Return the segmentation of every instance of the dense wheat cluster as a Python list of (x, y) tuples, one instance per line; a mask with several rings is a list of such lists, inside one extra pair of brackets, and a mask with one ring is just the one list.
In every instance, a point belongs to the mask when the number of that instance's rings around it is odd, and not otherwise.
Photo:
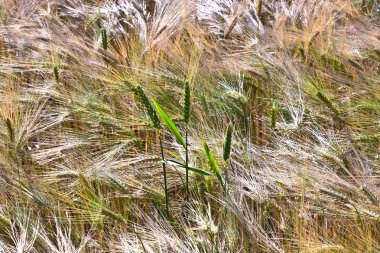
[(1, 0), (0, 7), (0, 253), (149, 252), (348, 252), (380, 252), (380, 2), (376, 0)]

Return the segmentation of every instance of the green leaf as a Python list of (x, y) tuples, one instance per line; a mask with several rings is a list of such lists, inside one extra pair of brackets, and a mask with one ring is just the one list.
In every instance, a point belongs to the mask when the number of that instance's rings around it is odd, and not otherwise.
[(212, 153), (207, 144), (204, 140), (203, 142), (204, 148), (210, 162), (210, 165), (216, 175), (222, 186), (224, 189), (224, 184), (222, 178), (221, 172)]
[(191, 167), (186, 167), (186, 165), (173, 160), (164, 160), (164, 163), (171, 165), (178, 166), (186, 169), (186, 168), (191, 171), (198, 173), (198, 174), (207, 175), (207, 176), (212, 175), (210, 172), (203, 170)]
[(162, 119), (164, 123), (172, 134), (173, 134), (177, 141), (178, 142), (184, 147), (186, 146), (185, 142), (183, 138), (178, 129), (173, 122), (168, 116), (165, 112), (153, 98), (152, 100), (158, 113)]

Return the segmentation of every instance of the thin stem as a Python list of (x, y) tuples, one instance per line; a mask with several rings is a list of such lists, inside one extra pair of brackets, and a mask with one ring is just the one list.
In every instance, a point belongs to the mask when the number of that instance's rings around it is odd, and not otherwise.
[(189, 181), (188, 164), (188, 133), (186, 129), (185, 134), (185, 143), (186, 151), (185, 149), (186, 154), (186, 158), (185, 162), (186, 168), (186, 187), (187, 197), (188, 199), (189, 191)]
[(230, 159), (228, 159), (226, 163), (225, 172), (225, 177), (226, 183), (225, 181), (226, 188), (226, 192), (228, 192), (229, 180), (228, 174), (228, 170), (230, 163)]
[(162, 141), (161, 131), (159, 131), (159, 139), (161, 154), (162, 159), (162, 163), (164, 178), (165, 195), (166, 207), (168, 213), (169, 211), (169, 202), (168, 195), (167, 182), (166, 167), (164, 153)]
[(144, 244), (139, 234), (136, 230), (136, 226), (135, 228), (135, 233), (137, 237), (143, 248), (144, 253), (146, 253), (147, 252), (145, 248)]

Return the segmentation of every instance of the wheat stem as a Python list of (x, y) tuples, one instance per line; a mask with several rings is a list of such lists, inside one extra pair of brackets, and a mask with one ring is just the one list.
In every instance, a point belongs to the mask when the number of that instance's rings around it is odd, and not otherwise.
[(166, 209), (169, 214), (169, 202), (168, 193), (167, 182), (166, 165), (164, 162), (165, 160), (164, 152), (162, 140), (161, 131), (159, 131), (159, 139), (161, 155), (162, 160), (162, 164), (164, 179), (165, 198)]

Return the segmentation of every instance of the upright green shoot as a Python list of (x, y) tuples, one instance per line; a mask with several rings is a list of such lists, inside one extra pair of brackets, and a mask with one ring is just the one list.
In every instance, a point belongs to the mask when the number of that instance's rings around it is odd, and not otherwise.
[(155, 110), (151, 104), (148, 98), (143, 90), (140, 86), (135, 87), (133, 90), (140, 100), (144, 106), (153, 125), (158, 131), (159, 137), (159, 142), (162, 161), (162, 165), (164, 178), (165, 198), (167, 212), (169, 212), (169, 200), (168, 196), (167, 179), (165, 159), (162, 141), (161, 131), (161, 127), (159, 119)]
[(188, 126), (190, 115), (190, 108), (191, 104), (190, 99), (191, 99), (190, 94), (190, 86), (188, 81), (186, 81), (185, 84), (185, 102), (183, 110), (184, 115), (185, 131), (185, 155), (186, 175), (186, 191), (188, 196), (189, 194), (189, 178), (188, 165), (189, 161), (188, 152)]
[[(179, 143), (184, 147), (185, 147), (185, 143), (182, 136), (180, 132), (173, 122), (166, 113), (154, 99), (152, 99), (154, 105), (157, 111), (164, 123), (168, 129), (173, 135), (177, 141)], [(162, 144), (161, 135), (160, 136), (160, 144), (162, 157), (163, 165), (164, 167), (165, 162), (164, 153)], [(164, 177), (165, 179), (165, 183), (166, 181), (166, 171)]]

